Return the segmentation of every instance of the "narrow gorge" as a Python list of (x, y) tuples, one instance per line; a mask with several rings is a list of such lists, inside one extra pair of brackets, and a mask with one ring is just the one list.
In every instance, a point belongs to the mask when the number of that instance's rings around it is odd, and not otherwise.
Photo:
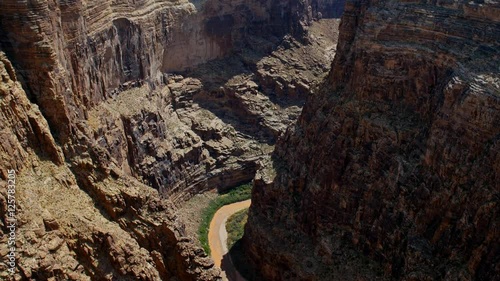
[(499, 280), (500, 272), (500, 30), (500, 3), (496, 1), (429, 0), (407, 1), (369, 0), (64, 0), (0, 0), (0, 244), (0, 280), (223, 280), (219, 265), (202, 248), (186, 214), (197, 195), (224, 193), (244, 183), (253, 182), (252, 201), (243, 239), (236, 243), (237, 266), (248, 281), (307, 280)]

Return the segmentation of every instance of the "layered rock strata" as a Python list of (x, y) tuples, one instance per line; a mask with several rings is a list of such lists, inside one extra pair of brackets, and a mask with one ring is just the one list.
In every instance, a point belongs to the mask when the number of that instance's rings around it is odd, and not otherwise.
[[(273, 163), (274, 168), (261, 171), (254, 190), (243, 246), (251, 264), (261, 273), (260, 280), (369, 280), (386, 277), (399, 280), (497, 280), (500, 275), (499, 215), (500, 173), (500, 75), (498, 67), (500, 59), (500, 7), (495, 1), (348, 1), (342, 20), (337, 53), (329, 76), (315, 95), (310, 96), (296, 126), (292, 127), (278, 143)], [(362, 256), (379, 262), (380, 267), (364, 262)]]
[(197, 11), (195, 6), (186, 0), (138, 1), (127, 1), (116, 3), (109, 1), (92, 1), (88, 2), (74, 1), (53, 3), (45, 0), (38, 0), (31, 3), (20, 1), (4, 1), (0, 2), (1, 16), (1, 41), (4, 49), (15, 61), (31, 99), (37, 103), (62, 142), (67, 143), (76, 128), (75, 122), (86, 117), (88, 110), (116, 93), (122, 84), (139, 80), (154, 84), (162, 83), (164, 72), (179, 71), (230, 53), (235, 45), (241, 45), (246, 34), (260, 34), (279, 37), (291, 31), (299, 34), (311, 19), (302, 17), (311, 6), (299, 1), (242, 1), (210, 0), (201, 3), (202, 10)]
[[(89, 136), (102, 149), (108, 152), (119, 168), (161, 191), (175, 202), (181, 202), (199, 192), (215, 188), (222, 190), (251, 180), (261, 161), (268, 157), (278, 136), (296, 120), (305, 99), (312, 87), (328, 70), (327, 61), (333, 56), (337, 33), (324, 31), (333, 26), (336, 31), (338, 20), (323, 20), (310, 26), (309, 43), (305, 45), (288, 36), (273, 53), (264, 56), (265, 50), (249, 47), (242, 53), (207, 63), (190, 72), (185, 72), (185, 76), (164, 74), (165, 85), (154, 87), (148, 84), (136, 83), (88, 112)], [(273, 43), (261, 38), (252, 38), (271, 47)]]
[(23, 168), (32, 156), (37, 154), (58, 164), (63, 164), (63, 157), (62, 152), (55, 142), (45, 119), (42, 115), (38, 107), (30, 102), (20, 83), (16, 72), (9, 59), (0, 50), (0, 76), (1, 80), (0, 87), (0, 129), (2, 142), (0, 146), (0, 174), (4, 180), (8, 177), (8, 170), (13, 169), (19, 170)]

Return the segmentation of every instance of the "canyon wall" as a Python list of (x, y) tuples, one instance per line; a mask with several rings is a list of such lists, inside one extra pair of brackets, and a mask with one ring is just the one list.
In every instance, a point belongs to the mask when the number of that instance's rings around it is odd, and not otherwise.
[[(108, 1), (68, 1), (56, 2), (44, 0), (28, 1), (2, 1), (0, 19), (2, 23), (0, 39), (4, 50), (15, 62), (31, 99), (37, 103), (62, 142), (67, 142), (77, 120), (86, 118), (87, 111), (104, 100), (116, 94), (124, 83), (141, 80), (156, 85), (163, 81), (163, 73), (183, 70), (212, 59), (232, 53), (234, 45), (243, 45), (242, 38), (249, 34), (280, 37), (289, 32), (300, 33), (307, 11), (313, 13), (308, 2), (293, 1), (211, 0), (202, 2), (200, 11), (191, 3), (185, 0), (139, 1), (123, 1), (115, 3)], [(312, 1), (315, 7), (314, 14), (338, 2), (340, 7), (343, 1)]]
[(3, 179), (7, 179), (9, 169), (22, 170), (31, 157), (37, 153), (42, 157), (51, 160), (57, 164), (63, 164), (63, 156), (62, 152), (54, 140), (52, 136), (47, 123), (37, 106), (32, 104), (28, 99), (17, 77), (16, 71), (9, 60), (2, 51), (0, 54), (0, 73), (1, 77), (0, 90), (1, 97), (0, 126), (2, 145), (1, 143), (0, 174)]
[[(108, 1), (68, 1), (58, 2), (40, 0), (36, 1), (1, 1), (1, 41), (4, 50), (15, 62), (23, 79), (30, 98), (38, 104), (61, 142), (66, 143), (74, 132), (77, 120), (85, 119), (88, 110), (118, 92), (122, 84), (139, 80), (155, 84), (161, 83), (164, 71), (179, 71), (214, 58), (220, 57), (232, 51), (233, 38), (232, 33), (245, 26), (246, 22), (233, 14), (251, 9), (242, 2), (240, 10), (229, 10), (230, 1), (205, 1), (203, 12), (197, 12), (195, 7), (187, 1), (123, 1), (115, 3)], [(270, 22), (270, 3), (252, 6), (258, 10), (249, 14), (256, 17), (255, 21)], [(287, 30), (288, 22), (274, 25), (276, 29)]]
[(341, 23), (337, 52), (330, 74), (315, 94), (310, 96), (298, 121), (278, 142), (271, 167), (259, 171), (252, 197), (252, 203), (243, 241), (243, 247), (251, 265), (261, 273), (257, 280), (377, 280), (387, 278), (399, 280), (499, 280), (500, 272), (500, 217), (500, 200), (500, 73), (498, 67), (500, 59), (500, 6), (494, 1), (348, 1)]

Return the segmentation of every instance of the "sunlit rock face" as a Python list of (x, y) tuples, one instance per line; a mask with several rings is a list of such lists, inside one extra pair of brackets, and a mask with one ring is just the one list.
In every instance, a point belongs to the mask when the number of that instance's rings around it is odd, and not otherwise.
[(84, 118), (88, 110), (114, 94), (122, 84), (132, 81), (143, 80), (153, 84), (161, 83), (165, 71), (179, 71), (230, 53), (235, 42), (243, 35), (240, 31), (251, 22), (256, 22), (255, 27), (270, 26), (269, 31), (282, 35), (289, 30), (290, 10), (276, 18), (276, 11), (288, 11), (286, 1), (258, 3), (251, 1), (205, 1), (200, 12), (191, 2), (166, 0), (158, 1), (72, 1), (54, 2), (41, 0), (28, 3), (21, 1), (1, 1), (2, 34), (1, 39), (4, 50), (14, 59), (30, 95), (41, 107), (49, 122), (57, 131), (57, 138), (66, 142), (74, 129), (76, 120)]
[[(66, 158), (83, 155), (93, 143), (108, 151), (119, 167), (126, 173), (141, 178), (156, 188), (164, 186), (183, 191), (177, 184), (182, 181), (185, 188), (196, 191), (207, 187), (206, 178), (214, 177), (209, 172), (222, 167), (212, 165), (200, 148), (200, 140), (186, 134), (186, 141), (176, 141), (167, 131), (175, 127), (162, 124), (161, 117), (170, 118), (171, 113), (164, 112), (173, 97), (165, 86), (171, 82), (166, 73), (194, 70), (196, 66), (215, 59), (221, 59), (246, 49), (252, 39), (257, 36), (265, 39), (262, 49), (272, 50), (286, 34), (292, 34), (298, 39), (307, 41), (307, 30), (312, 21), (326, 17), (332, 5), (342, 6), (343, 1), (242, 1), (213, 0), (196, 2), (163, 0), (159, 1), (70, 1), (53, 3), (49, 1), (24, 2), (20, 1), (3, 1), (0, 5), (1, 10), (0, 41), (5, 52), (13, 62), (30, 100), (38, 105), (41, 112), (47, 120), (55, 140), (61, 144)], [(136, 116), (122, 112), (114, 118), (106, 117), (102, 120), (93, 119), (107, 113), (102, 108), (104, 103), (110, 101), (112, 107), (116, 105), (113, 101), (122, 91), (145, 85), (149, 88), (140, 92), (157, 90), (163, 94), (143, 112), (136, 106)], [(251, 160), (229, 169), (241, 175), (231, 174), (212, 183), (223, 186), (229, 186), (252, 178), (256, 168), (255, 161)], [(203, 168), (188, 176), (179, 174), (178, 170), (186, 171), (190, 163), (203, 163)], [(182, 152), (164, 159), (168, 148), (157, 143), (170, 138), (168, 146), (177, 148)], [(157, 167), (147, 167), (153, 158), (158, 161), (183, 163)], [(273, 144), (277, 136), (276, 129), (263, 128), (264, 134), (270, 135)], [(157, 132), (150, 136), (143, 131), (158, 127)], [(193, 86), (188, 86), (190, 93), (183, 92), (179, 95), (193, 95)], [(168, 179), (159, 175), (163, 172), (175, 175)], [(197, 93), (205, 85), (197, 85)], [(144, 121), (159, 123), (146, 125)], [(153, 155), (152, 150), (160, 151)]]
[[(184, 226), (177, 218), (172, 203), (168, 200), (161, 200), (158, 192), (125, 174), (103, 157), (99, 163), (88, 155), (71, 159), (72, 163), (65, 162), (63, 151), (52, 135), (49, 124), (41, 112), (38, 105), (30, 101), (20, 82), (22, 78), (6, 55), (0, 50), (0, 134), (2, 141), (0, 148), (0, 177), (2, 181), (0, 196), (0, 217), (5, 218), (13, 212), (15, 217), (15, 236), (10, 235), (13, 222), (2, 219), (0, 225), (2, 236), (0, 249), (4, 253), (10, 252), (13, 246), (8, 244), (8, 237), (15, 238), (15, 265), (13, 269), (4, 259), (0, 264), (0, 279), (5, 280), (45, 280), (56, 277), (62, 280), (103, 280), (111, 277), (123, 280), (167, 280), (173, 278), (180, 280), (219, 280), (219, 271), (213, 262), (193, 240), (185, 236)], [(15, 187), (7, 189), (7, 178), (11, 180), (10, 185)], [(89, 153), (95, 153), (94, 148), (88, 147)]]
[[(338, 49), (330, 74), (316, 95), (310, 96), (296, 126), (292, 127), (278, 143), (274, 158), (275, 176), (272, 169), (259, 172), (244, 238), (244, 249), (251, 263), (262, 275), (262, 280), (368, 280), (388, 278), (403, 280), (496, 280), (500, 274), (499, 249), (500, 133), (500, 83), (499, 64), (500, 6), (494, 1), (348, 1), (341, 23)], [(372, 265), (366, 259), (379, 262)]]

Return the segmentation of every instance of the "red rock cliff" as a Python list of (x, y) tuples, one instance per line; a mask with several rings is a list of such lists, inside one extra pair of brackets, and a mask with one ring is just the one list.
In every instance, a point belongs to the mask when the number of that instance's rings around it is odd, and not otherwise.
[[(348, 1), (342, 20), (337, 54), (330, 74), (317, 94), (310, 97), (297, 124), (279, 141), (274, 158), (275, 177), (268, 171), (262, 171), (263, 179), (274, 179), (273, 183), (257, 182), (244, 239), (244, 248), (256, 270), (261, 272), (261, 280), (370, 280), (387, 277), (405, 280), (499, 280), (500, 272), (500, 217), (500, 73), (498, 67), (500, 59), (500, 5), (491, 1)], [(359, 254), (380, 263), (382, 271), (377, 273), (377, 265), (355, 261)]]

